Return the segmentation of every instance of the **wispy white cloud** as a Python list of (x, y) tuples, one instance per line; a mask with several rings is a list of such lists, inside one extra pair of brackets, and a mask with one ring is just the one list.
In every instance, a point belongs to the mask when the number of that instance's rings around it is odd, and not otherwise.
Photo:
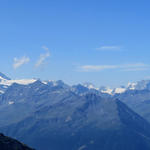
[(78, 68), (82, 71), (88, 72), (93, 71), (99, 71), (107, 69), (115, 69), (118, 67), (114, 65), (83, 65), (85, 66), (81, 66)]
[(43, 54), (41, 54), (39, 59), (36, 63), (35, 66), (37, 67), (41, 66), (48, 57), (50, 57), (49, 47), (48, 49), (46, 46), (42, 46), (42, 47), (46, 52)]
[(131, 64), (115, 65), (87, 65), (79, 66), (78, 70), (84, 72), (91, 72), (98, 71), (107, 70), (114, 69), (118, 69), (122, 71), (139, 71), (148, 70), (150, 69), (150, 65), (149, 65), (142, 63), (134, 63), (136, 64)]
[(20, 58), (16, 58), (16, 56), (14, 59), (13, 68), (16, 69), (22, 66), (22, 65), (27, 64), (30, 60), (30, 58), (25, 56), (24, 56)]
[(102, 46), (98, 48), (95, 48), (100, 51), (120, 51), (121, 49), (121, 47), (119, 46)]

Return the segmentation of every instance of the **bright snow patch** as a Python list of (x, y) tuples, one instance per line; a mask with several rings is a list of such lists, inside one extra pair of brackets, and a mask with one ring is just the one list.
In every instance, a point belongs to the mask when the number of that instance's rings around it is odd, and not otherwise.
[(93, 84), (89, 83), (84, 83), (83, 86), (89, 89), (92, 89), (99, 90), (99, 88), (96, 88)]
[(126, 88), (116, 88), (115, 91), (116, 94), (124, 93), (126, 90)]
[(10, 105), (14, 104), (14, 101), (9, 101), (8, 104)]
[(128, 86), (128, 88), (131, 90), (135, 90), (135, 89), (137, 85), (137, 83), (130, 83), (129, 81)]
[(27, 85), (35, 82), (36, 81), (38, 80), (32, 79), (28, 79), (14, 80), (7, 80), (3, 79), (0, 83), (1, 85), (5, 85), (9, 86), (13, 84), (14, 83), (22, 84), (23, 85)]
[(109, 88), (107, 88), (100, 91), (103, 93), (104, 93), (112, 95), (113, 89)]

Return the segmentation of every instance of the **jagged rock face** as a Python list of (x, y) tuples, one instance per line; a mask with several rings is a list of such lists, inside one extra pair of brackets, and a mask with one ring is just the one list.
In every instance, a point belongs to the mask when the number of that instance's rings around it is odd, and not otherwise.
[(34, 150), (28, 147), (22, 143), (18, 142), (18, 141), (11, 138), (7, 137), (2, 134), (0, 134), (0, 150)]

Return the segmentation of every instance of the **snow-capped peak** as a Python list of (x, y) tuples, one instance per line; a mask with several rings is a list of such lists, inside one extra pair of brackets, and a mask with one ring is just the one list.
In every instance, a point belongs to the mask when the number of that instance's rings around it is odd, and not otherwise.
[(86, 83), (83, 84), (83, 86), (89, 89), (92, 89), (99, 90), (99, 88), (95, 87), (96, 86), (91, 83), (86, 82)]
[(8, 80), (2, 79), (4, 80), (1, 80), (0, 84), (3, 85), (9, 86), (13, 84), (14, 83), (25, 85), (31, 84), (32, 83), (38, 80), (32, 79), (27, 79), (13, 80)]
[(108, 87), (102, 87), (104, 88), (100, 88), (100, 92), (112, 95), (113, 93), (113, 89), (112, 89)]
[(129, 83), (128, 85), (128, 89), (133, 90), (141, 90), (148, 89), (149, 91), (150, 87), (150, 80), (144, 80), (136, 82), (132, 83)]
[(19, 79), (13, 80), (12, 80), (8, 77), (5, 75), (1, 73), (0, 74), (0, 85), (2, 85), (4, 87), (12, 85), (14, 83), (16, 83), (24, 85), (30, 84), (36, 81), (36, 79), (21, 79), (17, 80)]
[(135, 90), (135, 89), (137, 85), (137, 83), (135, 82), (131, 83), (130, 81), (127, 86), (127, 88), (131, 90)]
[(121, 87), (119, 88), (115, 88), (114, 91), (115, 94), (120, 94), (125, 92), (126, 90), (126, 88)]
[(101, 87), (100, 90), (103, 94), (104, 93), (111, 95), (118, 94), (120, 94), (126, 91), (126, 88), (124, 87), (115, 88), (105, 87)]
[(32, 83), (38, 80), (34, 79), (21, 79), (17, 80), (16, 78), (16, 80), (12, 80), (6, 76), (4, 74), (0, 73), (0, 94), (4, 94), (7, 88), (13, 84), (15, 83), (23, 85), (27, 85)]

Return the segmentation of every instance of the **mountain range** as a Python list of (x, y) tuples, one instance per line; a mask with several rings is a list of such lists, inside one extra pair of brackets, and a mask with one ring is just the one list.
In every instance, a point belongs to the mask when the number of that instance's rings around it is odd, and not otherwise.
[(105, 88), (107, 87), (96, 88), (90, 83), (74, 85), (72, 86), (66, 84), (62, 81), (43, 81), (34, 79), (12, 80), (1, 73), (0, 76), (0, 88), (1, 92), (0, 97), (0, 131), (7, 135), (15, 138), (39, 150), (100, 150), (143, 150), (150, 150), (150, 112), (149, 108), (150, 102), (149, 95), (150, 97), (150, 88), (149, 90), (150, 81), (142, 81), (135, 83), (131, 83), (126, 87), (111, 89)]

